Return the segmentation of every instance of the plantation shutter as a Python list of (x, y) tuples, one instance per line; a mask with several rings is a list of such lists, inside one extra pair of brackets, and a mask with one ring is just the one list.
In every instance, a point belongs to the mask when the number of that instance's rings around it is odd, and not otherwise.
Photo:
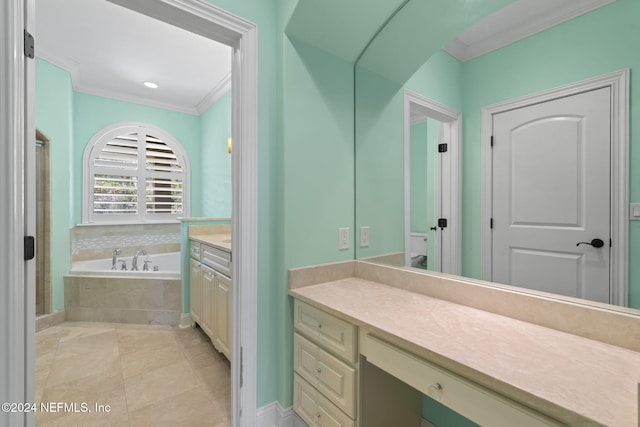
[(90, 196), (91, 203), (90, 222), (101, 221), (170, 219), (185, 214), (185, 196), (186, 156), (154, 132), (143, 126), (129, 126), (130, 131), (104, 141), (98, 140), (94, 145), (89, 161), (91, 183)]
[(146, 213), (159, 213), (182, 214), (183, 210), (183, 168), (173, 150), (165, 143), (161, 140), (151, 135), (146, 135), (145, 144), (146, 180)]

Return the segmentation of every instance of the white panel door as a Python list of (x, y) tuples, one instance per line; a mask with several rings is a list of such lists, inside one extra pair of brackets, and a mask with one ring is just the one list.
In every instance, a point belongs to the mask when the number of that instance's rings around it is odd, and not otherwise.
[[(610, 151), (611, 131), (610, 88), (603, 88), (493, 115), (493, 225), (492, 280), (501, 283), (608, 303), (610, 299)], [(604, 243), (600, 248), (595, 240), (599, 239)]]

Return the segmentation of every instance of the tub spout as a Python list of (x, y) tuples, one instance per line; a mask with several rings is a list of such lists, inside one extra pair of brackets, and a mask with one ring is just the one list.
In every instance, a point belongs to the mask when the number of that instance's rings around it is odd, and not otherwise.
[(137, 251), (133, 258), (132, 262), (132, 266), (131, 270), (134, 271), (138, 271), (138, 258), (141, 254), (142, 255), (144, 256), (148, 254), (146, 252), (144, 249), (142, 250)]
[(113, 251), (112, 260), (112, 270), (116, 270), (117, 268), (117, 256), (121, 254), (121, 250), (119, 248), (115, 248)]

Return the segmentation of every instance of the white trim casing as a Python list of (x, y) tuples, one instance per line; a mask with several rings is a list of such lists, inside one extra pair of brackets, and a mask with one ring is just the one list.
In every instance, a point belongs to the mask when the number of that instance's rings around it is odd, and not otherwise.
[(404, 229), (405, 235), (405, 265), (410, 266), (410, 241), (409, 237), (411, 232), (410, 209), (410, 141), (411, 111), (412, 106), (420, 110), (422, 114), (440, 121), (448, 125), (444, 132), (448, 137), (448, 152), (443, 156), (442, 171), (442, 202), (438, 209), (442, 216), (448, 219), (447, 233), (442, 233), (442, 272), (459, 275), (461, 271), (461, 225), (460, 158), (462, 127), (462, 118), (461, 113), (437, 102), (405, 89), (404, 94), (404, 201), (405, 223)]
[[(25, 28), (34, 34), (34, 0), (14, 0), (0, 2), (0, 94), (0, 173), (3, 184), (0, 199), (2, 206), (0, 213), (0, 284), (0, 342), (3, 349), (0, 366), (0, 401), (5, 402), (33, 402), (35, 397), (35, 302), (33, 261), (24, 263), (23, 235), (27, 232), (33, 232), (35, 225), (33, 207), (27, 205), (35, 197), (26, 193), (32, 182), (25, 180), (30, 164), (29, 148), (35, 149), (34, 100), (35, 76), (34, 67), (23, 54), (23, 32)], [(35, 425), (34, 413), (15, 413), (2, 411), (0, 415), (0, 425)]]
[(606, 87), (611, 87), (611, 235), (612, 241), (610, 271), (610, 281), (611, 285), (610, 300), (614, 305), (628, 306), (628, 210), (629, 198), (628, 194), (629, 162), (629, 68), (614, 72), (525, 96), (490, 105), (482, 108), (482, 198), (482, 279), (490, 281), (492, 277), (492, 235), (489, 223), (492, 213), (492, 155), (490, 143), (492, 132), (492, 119), (495, 114), (584, 92)]
[(232, 67), (232, 137), (234, 141), (234, 149), (232, 157), (232, 184), (233, 200), (232, 213), (233, 267), (234, 289), (232, 296), (232, 341), (231, 346), (232, 426), (255, 426), (257, 402), (257, 213), (258, 97), (258, 48), (257, 25), (201, 0), (108, 0), (112, 2), (227, 45), (234, 48)]
[(306, 425), (298, 415), (294, 412), (292, 407), (284, 409), (277, 400), (271, 403), (262, 407), (257, 409), (256, 426), (259, 427), (306, 427)]

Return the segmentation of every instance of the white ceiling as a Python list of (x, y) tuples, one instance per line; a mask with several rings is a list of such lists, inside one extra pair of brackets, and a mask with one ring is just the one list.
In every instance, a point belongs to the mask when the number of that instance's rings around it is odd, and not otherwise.
[[(36, 55), (69, 71), (76, 91), (195, 114), (203, 113), (230, 85), (231, 60), (232, 48), (203, 37), (103, 0), (36, 0)], [(146, 81), (152, 81), (159, 85), (159, 89), (149, 89), (142, 84)]]

